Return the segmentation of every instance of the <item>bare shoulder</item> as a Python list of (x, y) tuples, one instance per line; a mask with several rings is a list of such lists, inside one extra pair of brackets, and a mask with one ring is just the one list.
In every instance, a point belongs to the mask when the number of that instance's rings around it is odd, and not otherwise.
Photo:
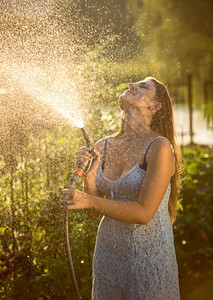
[(159, 150), (162, 149), (163, 151), (163, 148), (166, 152), (166, 149), (172, 151), (172, 148), (170, 143), (168, 139), (164, 138), (158, 138), (154, 141), (153, 146), (155, 146), (155, 148)]
[(147, 158), (149, 154), (149, 156), (166, 156), (171, 155), (172, 158), (174, 154), (172, 147), (169, 141), (170, 140), (168, 140), (164, 138), (157, 138), (153, 143), (150, 148), (148, 152)]
[(147, 154), (147, 163), (150, 164), (155, 164), (159, 162), (163, 163), (165, 165), (169, 164), (171, 167), (172, 171), (172, 173), (175, 167), (174, 153), (172, 147), (170, 143), (167, 139), (161, 138), (159, 138), (155, 140), (151, 146)]

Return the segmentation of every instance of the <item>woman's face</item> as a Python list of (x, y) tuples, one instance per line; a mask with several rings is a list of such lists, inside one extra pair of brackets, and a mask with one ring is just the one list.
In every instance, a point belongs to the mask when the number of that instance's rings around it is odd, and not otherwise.
[(142, 112), (145, 110), (149, 111), (148, 107), (150, 107), (156, 103), (155, 98), (156, 93), (155, 86), (154, 82), (151, 80), (144, 80), (134, 83), (129, 83), (128, 88), (119, 98), (119, 104), (122, 110), (128, 110), (126, 109), (136, 108)]

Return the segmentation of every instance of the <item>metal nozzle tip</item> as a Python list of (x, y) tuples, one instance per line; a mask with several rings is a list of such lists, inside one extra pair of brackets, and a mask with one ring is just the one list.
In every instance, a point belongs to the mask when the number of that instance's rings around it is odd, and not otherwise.
[(82, 127), (81, 129), (84, 137), (87, 143), (87, 146), (90, 147), (92, 146), (94, 142), (93, 141), (91, 137), (89, 136), (88, 132), (85, 127)]

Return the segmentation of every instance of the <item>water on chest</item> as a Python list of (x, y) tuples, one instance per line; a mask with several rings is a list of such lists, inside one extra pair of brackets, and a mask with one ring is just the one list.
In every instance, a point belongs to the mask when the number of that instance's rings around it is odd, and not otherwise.
[(106, 161), (104, 165), (104, 169), (103, 171), (106, 177), (107, 177), (111, 180), (115, 180), (121, 177), (130, 170), (137, 164), (139, 154), (135, 151), (129, 152), (131, 151), (127, 151), (124, 153), (119, 155), (119, 152), (115, 153), (111, 152), (107, 157)]

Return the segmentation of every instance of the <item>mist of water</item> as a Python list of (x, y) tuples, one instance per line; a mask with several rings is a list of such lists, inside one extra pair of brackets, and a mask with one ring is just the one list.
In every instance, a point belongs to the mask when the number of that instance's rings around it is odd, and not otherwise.
[[(0, 93), (3, 95), (23, 95), (23, 99), (25, 107), (31, 105), (26, 100), (26, 96), (30, 97), (34, 102), (38, 102), (39, 106), (46, 105), (59, 116), (70, 122), (70, 124), (79, 127), (84, 127), (84, 120), (87, 115), (89, 104), (88, 105), (89, 90), (85, 81), (85, 76), (88, 66), (86, 62), (82, 60), (82, 53), (85, 54), (85, 46), (75, 39), (75, 28), (70, 24), (70, 32), (63, 26), (65, 22), (60, 14), (57, 16), (57, 10), (54, 11), (53, 0), (46, 3), (36, 1), (28, 3), (27, 7), (20, 1), (12, 1), (10, 6), (7, 1), (3, 1), (0, 11), (0, 18), (2, 38), (2, 46), (0, 52), (1, 57), (0, 82)], [(93, 86), (92, 80), (90, 77), (90, 86)], [(22, 109), (14, 106), (14, 109)]]
[(47, 104), (49, 108), (53, 110), (57, 114), (69, 121), (73, 125), (79, 127), (83, 127), (84, 125), (82, 117), (82, 113), (80, 107), (81, 97), (77, 90), (77, 87), (72, 83), (71, 83), (67, 73), (62, 67), (59, 68), (51, 66), (49, 69), (40, 67), (35, 64), (30, 63), (26, 64), (20, 64), (14, 63), (6, 68), (5, 72), (8, 79), (8, 81), (14, 90), (14, 94), (19, 93), (23, 93), (30, 96), (34, 101), (38, 101), (42, 104)]

